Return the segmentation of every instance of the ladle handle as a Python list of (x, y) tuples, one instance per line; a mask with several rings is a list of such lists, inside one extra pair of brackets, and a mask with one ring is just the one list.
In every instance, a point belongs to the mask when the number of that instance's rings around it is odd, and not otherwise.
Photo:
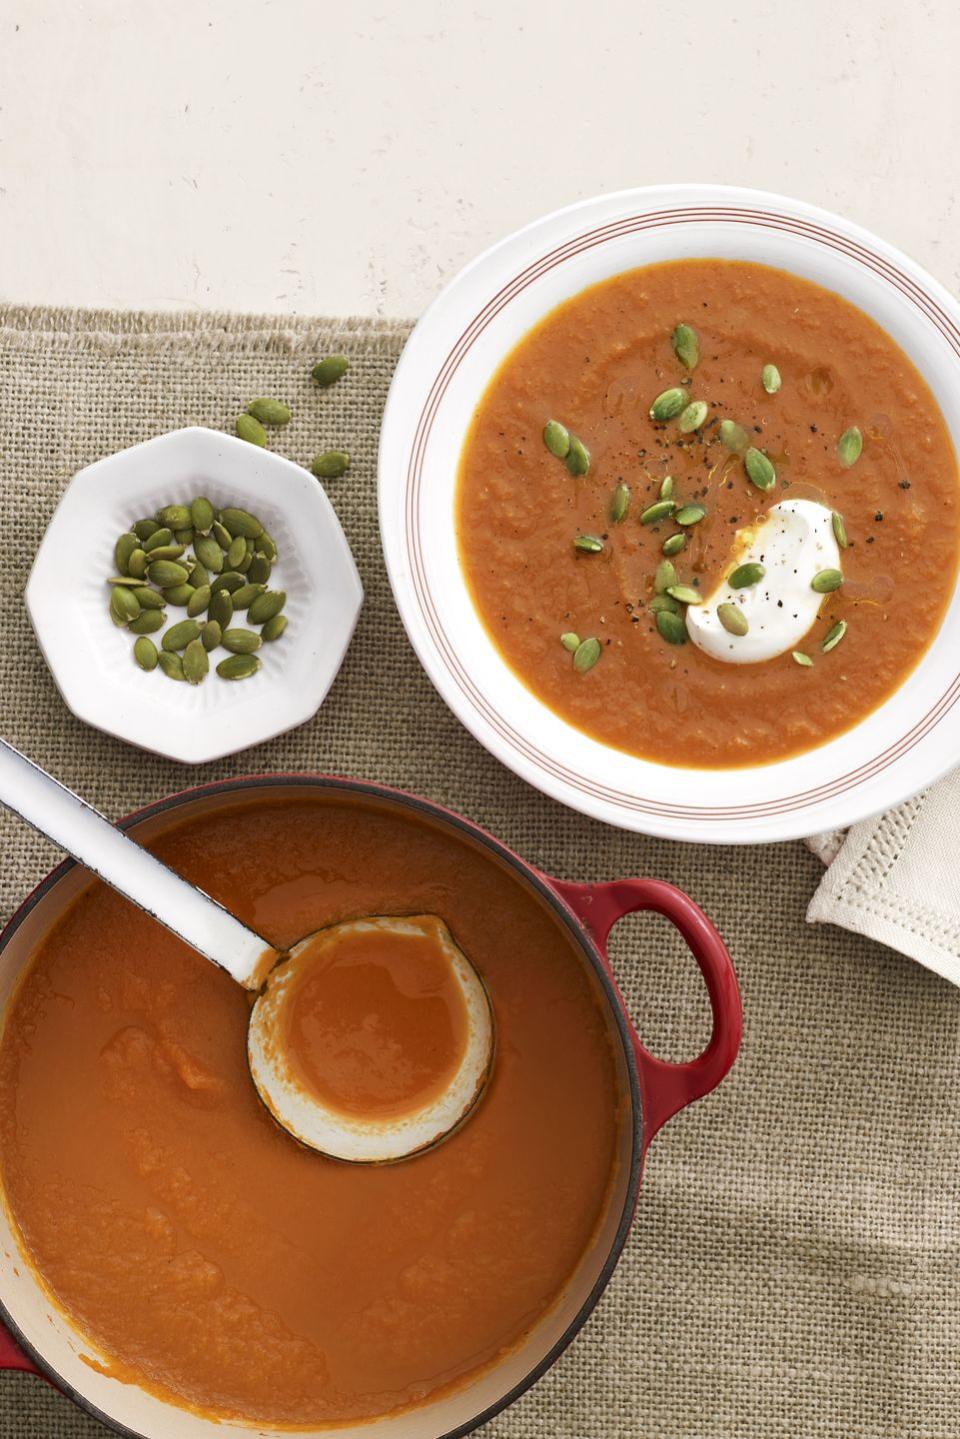
[(256, 987), (256, 972), (269, 945), (208, 895), (185, 881), (40, 767), (0, 739), (0, 802), (66, 851), (88, 869), (245, 986)]

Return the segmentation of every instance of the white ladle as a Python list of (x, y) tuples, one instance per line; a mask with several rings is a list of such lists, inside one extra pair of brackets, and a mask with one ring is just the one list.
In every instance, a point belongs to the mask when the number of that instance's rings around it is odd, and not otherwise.
[(486, 988), (437, 916), (380, 916), (336, 926), (339, 931), (365, 924), (396, 933), (415, 933), (433, 939), (444, 953), (465, 1006), (467, 1038), (458, 1068), (440, 1092), (418, 1108), (388, 1120), (342, 1114), (299, 1083), (282, 1045), (284, 998), (292, 992), (298, 961), (309, 962), (314, 934), (285, 951), (278, 951), (199, 888), (189, 884), (50, 775), (0, 739), (0, 802), (250, 991), (262, 991), (252, 1009), (248, 1031), (248, 1061), (254, 1084), (274, 1119), (300, 1142), (332, 1157), (357, 1162), (385, 1162), (400, 1159), (436, 1144), (460, 1125), (481, 1094), (489, 1072), (493, 1050), (493, 1020)]

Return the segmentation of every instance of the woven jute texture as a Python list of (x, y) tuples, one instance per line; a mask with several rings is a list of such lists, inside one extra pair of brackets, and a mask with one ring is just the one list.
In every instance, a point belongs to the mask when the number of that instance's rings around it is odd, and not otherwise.
[[(960, 996), (955, 988), (900, 956), (837, 928), (805, 926), (804, 910), (823, 868), (801, 845), (737, 850), (682, 846), (621, 833), (568, 811), (526, 787), (478, 746), (447, 711), (422, 673), (397, 618), (382, 562), (375, 510), (375, 457), (380, 412), (405, 329), (350, 322), (0, 311), (0, 732), (113, 817), (199, 778), (281, 769), (337, 771), (407, 787), (463, 811), (550, 872), (571, 879), (648, 873), (678, 882), (707, 909), (730, 943), (743, 988), (747, 1032), (739, 1064), (720, 1090), (672, 1122), (653, 1144), (632, 1237), (608, 1292), (583, 1333), (544, 1380), (488, 1428), (497, 1439), (675, 1439), (815, 1439), (939, 1439), (960, 1434)], [(198, 772), (157, 760), (81, 726), (64, 708), (34, 643), (21, 598), (32, 555), (63, 487), (75, 469), (118, 448), (189, 423), (229, 428), (244, 401), (272, 393), (292, 403), (294, 421), (271, 442), (301, 463), (334, 442), (353, 456), (349, 475), (328, 485), (367, 588), (361, 626), (321, 714), (297, 732)], [(689, 1058), (705, 1038), (709, 1015), (695, 968), (660, 921), (636, 918), (617, 927), (612, 953), (642, 1035), (667, 1058)], [(0, 1383), (0, 1434), (10, 1439), (92, 1439), (102, 1428), (33, 1377), (7, 1376)], [(5, 917), (57, 857), (48, 845), (8, 817), (0, 819), (0, 899)], [(336, 348), (351, 356), (350, 378), (322, 394), (307, 380), (310, 360)]]

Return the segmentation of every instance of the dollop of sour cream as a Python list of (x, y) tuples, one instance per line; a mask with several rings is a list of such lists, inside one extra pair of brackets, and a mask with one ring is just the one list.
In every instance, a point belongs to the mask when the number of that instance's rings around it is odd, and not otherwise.
[[(824, 596), (811, 588), (811, 581), (820, 570), (840, 567), (839, 550), (833, 531), (831, 509), (814, 501), (800, 499), (777, 503), (759, 520), (736, 533), (722, 582), (701, 603), (687, 608), (686, 620), (689, 637), (700, 649), (717, 659), (736, 664), (756, 664), (796, 649), (814, 623)], [(716, 609), (725, 602), (738, 606), (748, 622), (747, 634), (730, 634), (721, 623)], [(752, 561), (763, 566), (765, 574), (757, 584), (737, 590), (730, 585), (728, 576), (741, 566)]]

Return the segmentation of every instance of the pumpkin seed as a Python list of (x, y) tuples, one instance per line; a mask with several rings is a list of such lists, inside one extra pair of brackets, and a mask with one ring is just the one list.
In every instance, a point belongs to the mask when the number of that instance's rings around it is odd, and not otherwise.
[(147, 573), (151, 582), (162, 589), (186, 584), (188, 576), (187, 568), (173, 560), (161, 560), (149, 565)]
[(775, 394), (780, 390), (782, 382), (780, 373), (776, 365), (769, 363), (764, 365), (761, 374), (761, 381), (763, 388), (767, 394)]
[(590, 465), (590, 453), (581, 440), (576, 435), (571, 435), (569, 448), (565, 461), (568, 471), (575, 477), (582, 477), (587, 475)]
[(158, 512), (157, 517), (159, 523), (174, 531), (185, 528), (191, 525), (191, 515), (189, 507), (184, 505), (173, 504), (165, 507)]
[(629, 486), (622, 481), (615, 487), (610, 507), (610, 518), (613, 523), (621, 523), (628, 512), (631, 494)]
[(117, 540), (114, 549), (114, 558), (116, 570), (122, 573), (127, 573), (128, 562), (131, 556), (140, 546), (139, 537), (132, 531), (121, 534)]
[(271, 563), (264, 555), (254, 554), (246, 572), (246, 577), (249, 583), (264, 584), (269, 580), (272, 568)]
[(193, 587), (187, 583), (168, 587), (162, 591), (166, 602), (176, 607), (186, 607), (193, 593)]
[(841, 465), (845, 468), (851, 467), (859, 458), (862, 452), (863, 442), (861, 431), (858, 427), (854, 426), (847, 429), (840, 438), (837, 445), (837, 451)]
[(162, 628), (166, 622), (166, 614), (164, 610), (150, 609), (145, 609), (133, 620), (127, 625), (130, 632), (136, 635), (144, 635), (156, 632)]
[(551, 454), (560, 459), (565, 459), (570, 449), (570, 435), (566, 427), (559, 422), (551, 419), (545, 425), (543, 431), (543, 440), (546, 447)]
[(583, 674), (592, 669), (599, 659), (601, 654), (601, 647), (599, 641), (593, 637), (589, 637), (580, 643), (573, 655), (573, 666), (578, 673)]
[(285, 426), (291, 420), (291, 411), (287, 405), (277, 400), (269, 398), (258, 398), (249, 403), (247, 407), (247, 412), (264, 425), (279, 427)]
[(642, 525), (654, 524), (671, 515), (676, 509), (675, 501), (667, 499), (655, 502), (642, 512), (640, 519)]
[(675, 645), (683, 645), (687, 639), (686, 625), (682, 615), (673, 613), (665, 609), (661, 609), (656, 614), (655, 619), (656, 627), (661, 637), (669, 643)]
[(697, 333), (692, 327), (684, 323), (680, 323), (675, 328), (671, 337), (672, 346), (677, 359), (687, 368), (691, 370), (695, 368), (699, 359), (699, 345)]
[(735, 421), (724, 419), (719, 426), (719, 438), (725, 447), (735, 453), (743, 455), (749, 447), (750, 439), (747, 430)]
[(662, 423), (674, 418), (682, 412), (687, 406), (687, 394), (685, 389), (681, 387), (672, 387), (660, 393), (653, 402), (649, 411), (650, 418), (655, 422)]
[(283, 633), (287, 626), (287, 617), (282, 613), (274, 616), (263, 625), (261, 631), (261, 636), (265, 642), (271, 642), (277, 640)]
[(161, 671), (166, 677), (180, 682), (185, 679), (182, 660), (179, 654), (175, 654), (162, 649), (158, 654), (158, 663)]
[(662, 594), (668, 592), (671, 586), (677, 583), (676, 569), (670, 560), (663, 560), (657, 567), (654, 578), (654, 590), (656, 594)]
[(249, 540), (244, 540), (244, 553), (239, 559), (234, 567), (238, 573), (246, 575), (252, 562), (253, 556), (253, 542)]
[(142, 609), (152, 609), (159, 610), (164, 607), (164, 600), (162, 595), (154, 589), (145, 586), (134, 589), (134, 593), (140, 604)]
[(217, 674), (224, 679), (233, 680), (240, 680), (254, 675), (260, 669), (260, 661), (257, 656), (248, 654), (234, 654), (219, 662), (216, 668)]
[(199, 638), (193, 640), (187, 645), (182, 657), (182, 665), (185, 680), (191, 684), (199, 684), (205, 678), (209, 671), (209, 661), (207, 652)]
[(575, 549), (581, 552), (594, 554), (601, 552), (604, 548), (604, 541), (597, 536), (582, 534), (576, 536), (573, 542)]
[(834, 536), (838, 545), (842, 549), (847, 548), (849, 544), (846, 531), (844, 518), (841, 513), (833, 511), (832, 514), (832, 527)]
[(201, 634), (201, 642), (205, 650), (209, 652), (217, 648), (221, 641), (222, 633), (221, 626), (216, 620), (208, 619), (203, 626)]
[(192, 501), (190, 506), (191, 520), (195, 532), (205, 536), (209, 533), (214, 520), (215, 510), (209, 499), (203, 496), (199, 496)]
[(223, 589), (216, 589), (212, 591), (208, 607), (209, 622), (217, 622), (223, 629), (228, 626), (232, 618), (234, 610), (232, 598), (229, 592)]
[(195, 587), (187, 603), (187, 614), (191, 618), (201, 615), (208, 609), (211, 597), (211, 589), (209, 585)]
[(699, 591), (693, 587), (681, 584), (676, 584), (668, 588), (667, 593), (673, 598), (684, 605), (697, 605), (702, 603), (702, 597)]
[(262, 555), (272, 563), (277, 559), (277, 547), (275, 542), (271, 536), (264, 530), (262, 534), (256, 538), (254, 544), (255, 552)]
[(823, 594), (832, 592), (840, 588), (843, 583), (843, 576), (840, 570), (833, 568), (828, 568), (818, 572), (811, 581), (811, 587), (815, 592)]
[(747, 475), (751, 482), (760, 490), (767, 491), (773, 487), (776, 481), (776, 473), (774, 465), (762, 451), (754, 447), (750, 447), (745, 451), (744, 462)]
[(685, 407), (678, 419), (678, 427), (682, 433), (690, 433), (700, 428), (706, 420), (710, 409), (705, 401), (693, 401)]
[(260, 447), (265, 447), (267, 439), (265, 430), (262, 424), (251, 415), (244, 413), (237, 417), (235, 425), (236, 434), (242, 440)]
[(233, 593), (243, 587), (246, 581), (243, 575), (235, 571), (226, 571), (222, 574), (214, 577), (211, 581), (211, 587), (213, 591), (224, 590)]
[(309, 467), (314, 476), (321, 478), (337, 478), (343, 475), (349, 467), (349, 456), (344, 452), (336, 450), (331, 450), (317, 455), (312, 461)]
[(141, 543), (149, 538), (160, 527), (155, 520), (149, 518), (145, 518), (138, 521), (133, 527), (133, 531), (137, 536)]
[(312, 377), (317, 384), (325, 388), (330, 386), (342, 379), (349, 369), (348, 359), (343, 355), (335, 355), (326, 358), (317, 363), (311, 371)]
[(186, 619), (171, 626), (163, 636), (162, 648), (170, 652), (183, 651), (189, 643), (200, 637), (201, 627), (195, 619)]
[(560, 641), (563, 647), (571, 653), (573, 653), (578, 649), (581, 642), (580, 637), (574, 632), (566, 632), (560, 635)]
[(256, 516), (242, 509), (234, 507), (227, 507), (220, 512), (219, 519), (232, 537), (241, 536), (245, 538), (255, 539), (263, 534), (263, 525)]
[(194, 549), (197, 560), (209, 571), (218, 574), (224, 569), (224, 557), (222, 549), (216, 539), (212, 536), (203, 536), (195, 540)]
[(813, 661), (811, 657), (801, 651), (795, 650), (792, 653), (792, 657), (797, 664), (803, 667), (812, 667)]
[(662, 546), (662, 553), (666, 556), (673, 556), (682, 551), (686, 544), (687, 540), (686, 534), (682, 533), (678, 533), (670, 536), (665, 540)]
[(112, 586), (117, 585), (123, 586), (135, 590), (143, 583), (137, 577), (129, 575), (108, 577), (107, 583)]
[(212, 536), (223, 549), (228, 549), (233, 537), (219, 519), (215, 519), (211, 527)]
[(832, 626), (825, 636), (821, 646), (821, 650), (826, 653), (832, 650), (843, 638), (847, 630), (847, 622), (842, 619)]
[[(185, 547), (181, 544), (169, 544), (163, 546), (159, 546), (150, 551), (148, 556), (142, 551), (148, 564), (168, 560), (178, 560), (184, 553)], [(145, 563), (144, 570), (148, 567)]]
[(717, 610), (717, 616), (721, 625), (727, 632), (740, 637), (745, 636), (749, 630), (749, 623), (742, 610), (733, 603), (726, 602), (718, 605)]
[(266, 591), (253, 600), (249, 607), (247, 617), (250, 624), (261, 624), (272, 618), (282, 610), (286, 600), (286, 594), (282, 591)]
[(186, 546), (192, 544), (194, 537), (194, 530), (192, 526), (178, 529), (174, 531), (174, 538), (177, 543)]
[(729, 576), (728, 583), (732, 589), (739, 590), (752, 587), (765, 577), (765, 568), (762, 564), (755, 562), (747, 562), (737, 567)]
[(705, 517), (707, 512), (704, 506), (697, 503), (692, 503), (684, 506), (676, 512), (674, 518), (677, 524), (685, 526), (692, 526), (702, 521)]
[(249, 654), (260, 648), (262, 643), (261, 636), (254, 631), (242, 628), (231, 628), (222, 633), (221, 644), (232, 653), (243, 654)]
[(140, 604), (132, 590), (126, 587), (119, 586), (113, 588), (110, 595), (109, 606), (111, 617), (116, 625), (122, 626), (138, 618), (140, 614)]
[(264, 593), (265, 589), (264, 585), (245, 584), (232, 592), (231, 597), (233, 608), (236, 611), (248, 609), (255, 599)]
[(241, 562), (246, 556), (247, 552), (245, 539), (241, 534), (233, 538), (225, 556), (225, 563), (228, 569), (234, 570), (238, 569)]
[(150, 554), (155, 549), (171, 544), (173, 540), (173, 531), (167, 527), (157, 526), (147, 540), (143, 542), (142, 547), (146, 553)]
[(661, 500), (664, 500), (672, 498), (675, 486), (674, 478), (670, 475), (666, 475), (663, 480), (660, 487), (659, 496)]
[(211, 578), (206, 568), (198, 561), (194, 561), (191, 566), (187, 582), (195, 588), (201, 588), (211, 585)]
[(136, 663), (143, 670), (149, 672), (156, 668), (158, 661), (158, 653), (155, 645), (147, 636), (141, 636), (134, 642), (133, 652)]
[(655, 614), (665, 611), (675, 614), (680, 614), (682, 611), (682, 606), (677, 601), (667, 594), (656, 595), (651, 601), (649, 608)]

